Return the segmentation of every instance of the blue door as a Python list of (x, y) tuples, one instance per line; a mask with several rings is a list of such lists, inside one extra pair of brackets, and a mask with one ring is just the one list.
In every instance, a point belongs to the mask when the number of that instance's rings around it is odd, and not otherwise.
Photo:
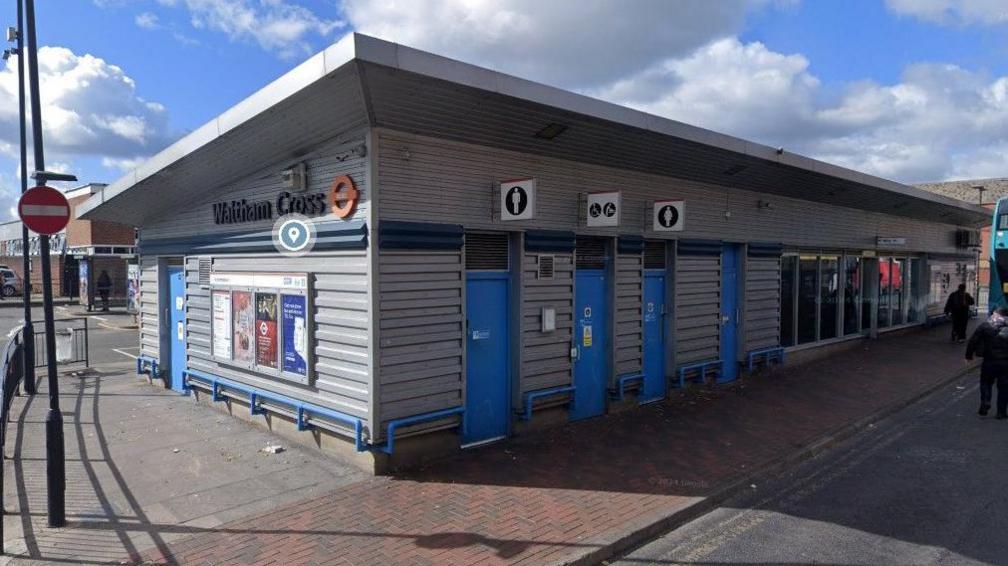
[(508, 430), (510, 368), (509, 345), (509, 280), (507, 272), (468, 272), (467, 277), (467, 303), (466, 402), (464, 444), (478, 443), (505, 437)]
[(738, 291), (740, 263), (740, 246), (733, 244), (727, 244), (723, 246), (722, 259), (721, 300), (721, 319), (720, 348), (722, 367), (721, 381), (731, 381), (738, 377), (737, 351), (741, 312)]
[(180, 266), (167, 268), (169, 283), (169, 302), (168, 309), (169, 313), (170, 350), (170, 366), (171, 388), (177, 391), (183, 391), (183, 372), (186, 368), (185, 319), (185, 277), (183, 268)]
[(666, 394), (664, 331), (665, 293), (665, 270), (645, 271), (643, 293), (643, 369), (644, 377), (642, 402), (664, 398)]
[(571, 420), (587, 418), (603, 414), (605, 410), (605, 400), (609, 370), (608, 361), (608, 315), (606, 273), (605, 269), (580, 269), (576, 271), (575, 290), (575, 327), (574, 344), (577, 354), (574, 366), (575, 403), (571, 413)]

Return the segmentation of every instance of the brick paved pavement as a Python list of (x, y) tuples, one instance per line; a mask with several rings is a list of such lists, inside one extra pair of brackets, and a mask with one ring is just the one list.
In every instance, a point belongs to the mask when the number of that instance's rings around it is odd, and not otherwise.
[(945, 327), (860, 344), (855, 349), (800, 366), (774, 370), (725, 390), (699, 392), (688, 397), (577, 423), (465, 453), (414, 472), (389, 478), (373, 478), (342, 487), (324, 496), (278, 508), (266, 514), (232, 522), (149, 553), (150, 561), (195, 564), (455, 564), (488, 563), (539, 564), (580, 560), (628, 535), (698, 502), (753, 472), (877, 412), (920, 395), (964, 370), (961, 347), (947, 343)]

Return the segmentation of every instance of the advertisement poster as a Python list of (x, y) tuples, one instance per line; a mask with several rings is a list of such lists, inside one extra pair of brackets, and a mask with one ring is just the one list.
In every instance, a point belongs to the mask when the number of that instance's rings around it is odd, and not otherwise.
[(282, 324), (283, 346), (283, 371), (307, 377), (307, 297), (297, 295), (282, 295)]
[(89, 293), (89, 263), (85, 260), (81, 260), (79, 263), (79, 304), (88, 306), (89, 308), (91, 303)]
[(213, 356), (229, 359), (231, 358), (232, 339), (231, 320), (232, 312), (230, 291), (213, 291), (212, 296), (212, 352)]
[(254, 338), (255, 312), (252, 300), (252, 293), (245, 291), (233, 291), (232, 298), (233, 342), (233, 360), (250, 364), (254, 362)]
[(256, 318), (255, 322), (256, 340), (256, 364), (261, 367), (276, 369), (278, 365), (277, 306), (277, 295), (270, 293), (256, 293)]
[(132, 313), (137, 313), (139, 309), (140, 290), (139, 281), (140, 270), (138, 264), (127, 264), (127, 312)]

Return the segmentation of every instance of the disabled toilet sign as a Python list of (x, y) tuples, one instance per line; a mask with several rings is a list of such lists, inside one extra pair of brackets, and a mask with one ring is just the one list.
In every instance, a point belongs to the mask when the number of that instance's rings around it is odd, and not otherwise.
[(585, 225), (591, 227), (610, 227), (619, 226), (620, 219), (621, 193), (617, 191), (616, 192), (594, 193), (587, 194), (587, 213), (585, 219)]
[(535, 179), (529, 178), (500, 182), (500, 221), (528, 220), (535, 218), (535, 208), (536, 188)]

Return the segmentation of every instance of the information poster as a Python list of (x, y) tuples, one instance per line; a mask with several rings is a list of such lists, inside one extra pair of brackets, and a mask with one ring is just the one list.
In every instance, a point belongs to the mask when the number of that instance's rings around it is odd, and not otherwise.
[(281, 295), (282, 332), (283, 340), (283, 371), (301, 376), (307, 377), (307, 297), (298, 295)]
[(139, 301), (140, 289), (139, 282), (140, 270), (138, 264), (127, 264), (127, 312), (131, 313), (135, 313), (139, 312)]
[(245, 291), (232, 291), (233, 330), (233, 360), (245, 363), (252, 364), (255, 359), (254, 349), (255, 325), (255, 311), (252, 298), (252, 293)]
[(87, 260), (80, 260), (79, 265), (79, 304), (84, 305), (90, 308), (91, 304), (89, 292), (89, 264)]
[(212, 354), (216, 357), (230, 359), (232, 346), (231, 317), (232, 317), (231, 296), (230, 291), (213, 291), (212, 296)]
[(255, 293), (256, 303), (256, 364), (261, 367), (274, 369), (278, 368), (277, 302), (277, 295), (270, 293)]

